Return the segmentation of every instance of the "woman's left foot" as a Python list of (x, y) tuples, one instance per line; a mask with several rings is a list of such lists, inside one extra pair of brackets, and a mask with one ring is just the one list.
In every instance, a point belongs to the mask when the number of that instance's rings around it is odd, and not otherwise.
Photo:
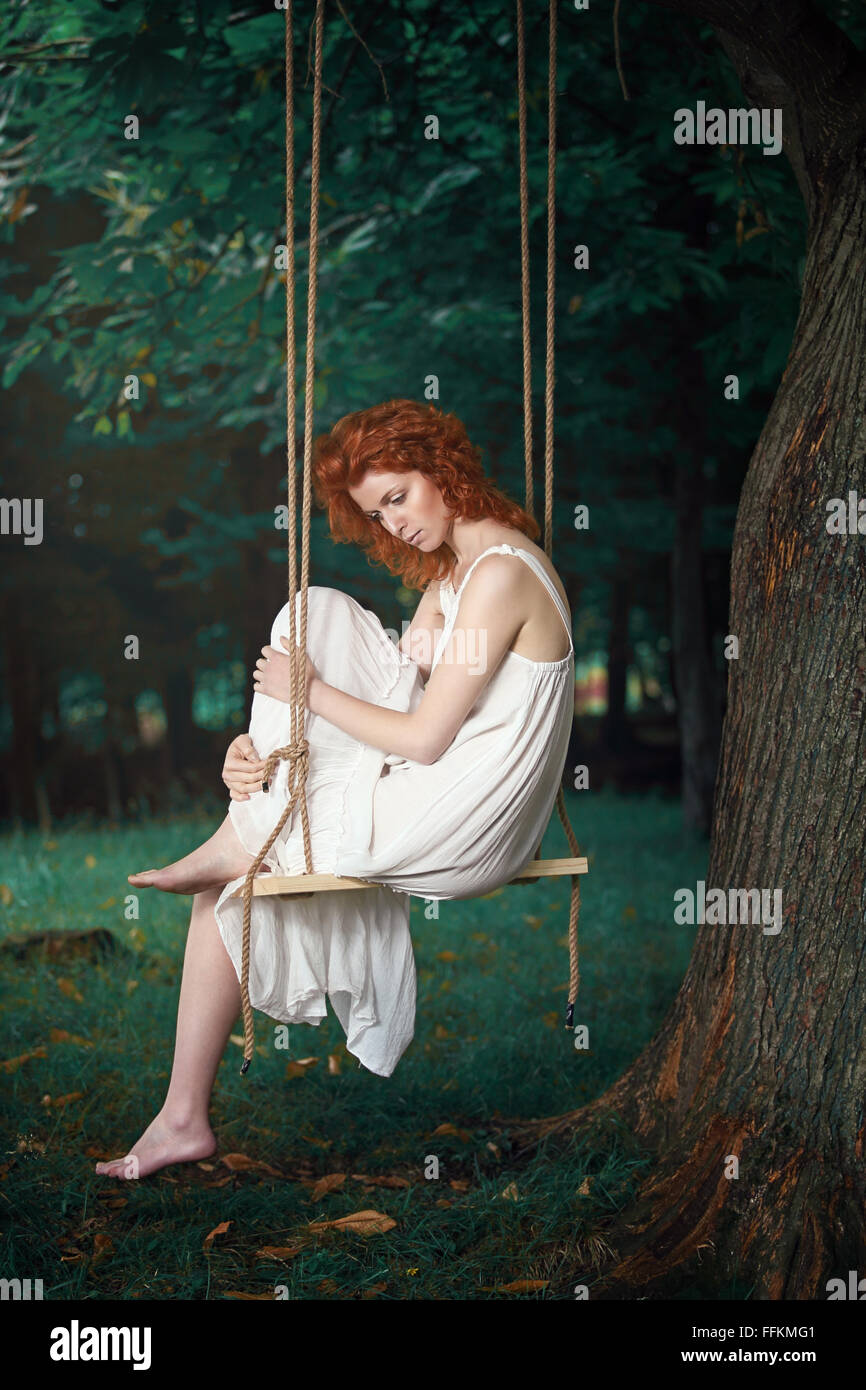
[(206, 1121), (196, 1125), (178, 1127), (171, 1124), (158, 1114), (148, 1128), (126, 1156), (117, 1159), (96, 1164), (95, 1170), (98, 1175), (122, 1179), (139, 1179), (171, 1164), (205, 1159), (213, 1156), (217, 1148), (215, 1137)]

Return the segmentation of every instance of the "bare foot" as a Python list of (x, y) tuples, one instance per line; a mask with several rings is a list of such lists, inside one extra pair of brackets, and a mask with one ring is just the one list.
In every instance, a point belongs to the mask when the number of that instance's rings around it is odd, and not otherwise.
[[(244, 877), (253, 861), (253, 856), (247, 853), (240, 844), (228, 815), (216, 833), (190, 854), (163, 868), (145, 870), (128, 876), (128, 882), (139, 889), (153, 887), (164, 891), (182, 894), (193, 894), (224, 885), (236, 878)], [(270, 872), (262, 864), (258, 872)]]
[(170, 1164), (200, 1160), (213, 1156), (217, 1148), (215, 1136), (205, 1120), (190, 1126), (177, 1127), (164, 1120), (160, 1112), (126, 1156), (95, 1165), (95, 1172), (100, 1175), (121, 1179), (136, 1179), (144, 1177)]

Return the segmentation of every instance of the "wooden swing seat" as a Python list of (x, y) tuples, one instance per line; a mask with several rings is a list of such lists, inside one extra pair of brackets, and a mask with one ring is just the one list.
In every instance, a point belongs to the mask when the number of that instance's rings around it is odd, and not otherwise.
[[(284, 876), (266, 873), (256, 876), (253, 882), (253, 896), (309, 896), (315, 892), (342, 891), (389, 885), (379, 885), (373, 880), (319, 873)], [(542, 878), (568, 876), (588, 873), (587, 857), (565, 858), (542, 860), (535, 859), (529, 862), (520, 874), (509, 882), (508, 886), (533, 882)], [(243, 896), (243, 888), (241, 884), (231, 896), (235, 898)]]

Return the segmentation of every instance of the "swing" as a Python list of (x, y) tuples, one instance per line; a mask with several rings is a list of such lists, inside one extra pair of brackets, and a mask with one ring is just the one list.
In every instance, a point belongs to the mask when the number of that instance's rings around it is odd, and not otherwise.
[[(275, 896), (307, 897), (314, 893), (379, 887), (375, 881), (312, 871), (308, 813), (304, 788), (308, 769), (308, 743), (302, 735), (305, 712), (307, 609), (313, 425), (313, 400), (321, 113), (322, 41), (324, 0), (316, 0), (315, 61), (312, 135), (310, 237), (301, 540), (300, 635), (291, 645), (290, 664), (291, 739), (287, 746), (273, 751), (266, 760), (263, 783), (267, 783), (280, 759), (289, 760), (288, 801), (279, 820), (232, 897), (243, 897), (241, 993), (244, 1028), (244, 1058), (240, 1075), (246, 1074), (253, 1056), (253, 1010), (248, 996), (252, 897)], [(287, 383), (288, 597), (294, 637), (296, 610), (296, 499), (293, 473), (295, 405), (294, 264), (294, 165), (292, 0), (287, 0), (285, 15), (286, 140), (286, 224), (287, 260), (286, 285)], [(548, 95), (547, 312), (545, 419), (545, 553), (551, 558), (553, 506), (554, 267), (556, 20), (555, 0), (551, 0)], [(524, 428), (526, 510), (534, 516), (533, 505), (526, 120), (525, 50), (523, 3), (517, 0)], [(555, 800), (572, 857), (531, 860), (508, 885), (526, 884), (545, 878), (572, 877), (569, 929), (570, 972), (565, 1027), (571, 1029), (579, 981), (577, 930), (580, 905), (580, 875), (589, 871), (567, 816), (561, 784)], [(296, 804), (300, 805), (306, 872), (294, 876), (257, 872)]]

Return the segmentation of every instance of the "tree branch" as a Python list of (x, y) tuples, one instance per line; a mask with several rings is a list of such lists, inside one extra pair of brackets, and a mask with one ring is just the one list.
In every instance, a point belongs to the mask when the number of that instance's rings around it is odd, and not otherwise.
[(755, 104), (783, 109), (783, 143), (811, 215), (814, 199), (833, 186), (833, 173), (866, 138), (866, 59), (844, 32), (809, 0), (645, 0), (651, 5), (709, 23), (734, 65), (747, 98)]

